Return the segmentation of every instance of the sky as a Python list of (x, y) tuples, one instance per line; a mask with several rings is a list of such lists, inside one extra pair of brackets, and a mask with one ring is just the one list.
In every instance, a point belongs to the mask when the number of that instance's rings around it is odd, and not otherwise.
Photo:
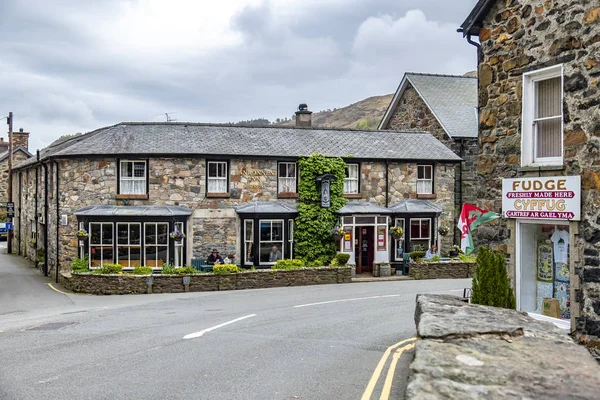
[(96, 0), (0, 0), (0, 118), (14, 112), (14, 128), (30, 132), (30, 152), (46, 146), (61, 135), (85, 132), (124, 121), (166, 121), (165, 113), (180, 122), (233, 122), (257, 118), (291, 118), (299, 103), (306, 103), (312, 111), (343, 107), (371, 96), (393, 93), (405, 72), (461, 74), (476, 69), (476, 51), (456, 30), (469, 14), (477, 0)]

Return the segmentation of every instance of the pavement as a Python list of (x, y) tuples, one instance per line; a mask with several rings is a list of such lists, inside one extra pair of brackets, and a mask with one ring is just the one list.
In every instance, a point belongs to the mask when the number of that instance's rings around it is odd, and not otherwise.
[(184, 399), (349, 399), (402, 398), (415, 335), (414, 311), (416, 293), (439, 293), (460, 294), (470, 280), (393, 281), (372, 283), (309, 286), (237, 291), (119, 296), (93, 296), (68, 293), (45, 278), (19, 256), (0, 255), (0, 399)]

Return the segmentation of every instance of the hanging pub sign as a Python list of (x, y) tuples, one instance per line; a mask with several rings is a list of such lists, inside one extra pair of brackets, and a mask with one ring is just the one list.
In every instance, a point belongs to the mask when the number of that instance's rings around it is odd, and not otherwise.
[(563, 176), (561, 177), (547, 177), (502, 179), (502, 210), (505, 218), (528, 219), (573, 220), (578, 221), (581, 217), (581, 176)]
[(324, 174), (316, 177), (316, 182), (321, 184), (321, 207), (325, 208), (330, 207), (330, 183), (336, 181), (336, 177), (331, 174)]

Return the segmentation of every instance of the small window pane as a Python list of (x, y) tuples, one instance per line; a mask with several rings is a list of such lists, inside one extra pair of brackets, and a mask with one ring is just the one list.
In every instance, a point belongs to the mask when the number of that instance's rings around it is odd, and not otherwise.
[(112, 244), (113, 242), (113, 238), (112, 225), (110, 224), (102, 224), (102, 244)]
[(428, 238), (430, 235), (430, 231), (429, 220), (421, 220), (421, 233), (420, 237), (423, 238)]
[(145, 224), (145, 242), (147, 245), (150, 244), (156, 244), (156, 226), (157, 225), (149, 223)]

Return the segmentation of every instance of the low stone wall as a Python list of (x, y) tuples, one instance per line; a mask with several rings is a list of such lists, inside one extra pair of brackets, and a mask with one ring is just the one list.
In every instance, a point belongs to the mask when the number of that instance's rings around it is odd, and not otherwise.
[[(218, 275), (210, 273), (189, 275), (190, 281), (188, 288), (189, 292), (250, 289), (321, 284), (351, 283), (351, 267), (345, 267), (333, 268), (327, 267), (290, 270), (263, 270), (249, 271), (232, 274)], [(113, 275), (87, 274), (76, 274), (62, 273), (58, 278), (62, 286), (74, 292), (97, 294), (135, 294), (148, 293), (147, 278), (152, 277), (151, 293), (178, 293), (186, 291), (182, 276), (176, 275), (129, 275), (125, 274)]]
[(525, 313), (512, 310), (464, 303), (460, 298), (447, 295), (418, 295), (415, 316), (418, 338), (415, 348), (415, 357), (410, 367), (410, 374), (405, 399), (497, 399), (501, 398), (558, 399), (598, 399), (600, 391), (600, 367), (584, 347), (576, 344), (567, 334), (549, 323), (535, 320)]
[(472, 278), (476, 269), (476, 263), (460, 262), (424, 262), (420, 263), (409, 263), (409, 276), (415, 279), (443, 279), (466, 278)]

